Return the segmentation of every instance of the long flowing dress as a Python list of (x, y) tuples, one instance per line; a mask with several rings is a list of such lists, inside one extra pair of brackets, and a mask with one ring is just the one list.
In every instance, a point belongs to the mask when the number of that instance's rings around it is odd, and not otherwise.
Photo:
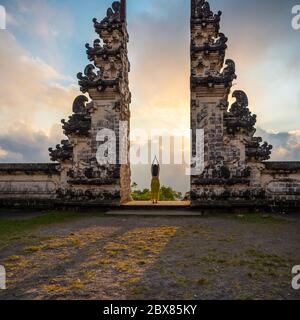
[[(160, 188), (160, 182), (159, 178), (160, 170), (160, 166), (158, 162), (156, 156), (155, 158), (151, 168), (152, 177), (151, 186), (151, 198), (152, 202), (157, 204), (159, 200)], [(155, 164), (155, 161), (157, 161), (157, 164)]]
[(156, 203), (159, 201), (160, 186), (160, 182), (158, 177), (153, 177), (151, 183), (151, 195), (152, 199), (151, 200)]

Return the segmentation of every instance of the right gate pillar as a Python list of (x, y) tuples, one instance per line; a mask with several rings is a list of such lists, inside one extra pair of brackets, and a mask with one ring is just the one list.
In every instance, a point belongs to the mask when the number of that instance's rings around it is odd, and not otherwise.
[(251, 113), (248, 107), (248, 100), (246, 94), (242, 91), (234, 91), (231, 96), (237, 100), (230, 107), (228, 101), (233, 82), (236, 78), (234, 61), (225, 58), (228, 40), (224, 34), (220, 32), (220, 22), (222, 13), (220, 11), (216, 14), (211, 11), (209, 2), (201, 0), (191, 0), (191, 117), (192, 139), (192, 158), (196, 157), (197, 130), (202, 130), (204, 150), (204, 171), (191, 177), (191, 202), (193, 206), (209, 207), (241, 205), (252, 205), (254, 200), (264, 202), (264, 191), (261, 187), (261, 172), (265, 166), (261, 162), (270, 158), (272, 146), (265, 143), (261, 145), (261, 138), (254, 137), (255, 132), (256, 116)]

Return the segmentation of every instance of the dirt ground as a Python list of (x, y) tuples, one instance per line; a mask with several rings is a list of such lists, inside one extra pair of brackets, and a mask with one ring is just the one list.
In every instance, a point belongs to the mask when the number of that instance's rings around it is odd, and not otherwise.
[[(7, 290), (0, 290), (0, 299), (196, 299), (300, 299), (300, 291), (293, 290), (291, 286), (293, 265), (300, 265), (300, 220), (298, 215), (289, 216), (233, 215), (202, 216), (196, 217), (110, 216), (94, 213), (76, 214), (57, 221), (56, 217), (40, 225), (38, 219), (32, 226), (29, 221), (36, 218), (37, 213), (20, 215), (13, 218), (3, 211), (0, 215), (0, 225), (14, 223), (19, 228), (18, 234), (9, 233), (0, 244), (0, 265), (5, 266), (7, 275)], [(25, 229), (21, 227), (24, 219)], [(48, 213), (43, 215), (45, 220)]]

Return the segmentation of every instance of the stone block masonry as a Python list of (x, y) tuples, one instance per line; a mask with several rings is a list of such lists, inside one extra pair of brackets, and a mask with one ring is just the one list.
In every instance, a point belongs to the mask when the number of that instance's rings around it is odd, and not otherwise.
[[(102, 206), (117, 207), (131, 200), (131, 176), (129, 160), (130, 145), (123, 142), (129, 141), (130, 125), (130, 107), (131, 98), (128, 75), (130, 68), (127, 46), (129, 40), (126, 18), (126, 0), (112, 2), (112, 7), (107, 10), (106, 17), (100, 21), (94, 18), (93, 23), (98, 36), (92, 45), (86, 44), (87, 57), (90, 62), (82, 73), (78, 73), (79, 86), (83, 94), (74, 99), (73, 114), (66, 120), (62, 120), (62, 128), (67, 138), (54, 148), (49, 149), (52, 164), (0, 164), (0, 206), (7, 206), (76, 206)], [(234, 60), (225, 59), (228, 38), (220, 32), (221, 12), (213, 13), (208, 2), (203, 0), (191, 0), (191, 99), (192, 159), (196, 154), (196, 130), (201, 129), (204, 133), (204, 173), (191, 177), (191, 206), (202, 208), (258, 207), (285, 210), (289, 208), (295, 210), (300, 208), (300, 162), (268, 162), (273, 147), (255, 135), (256, 115), (251, 113), (246, 93), (240, 90), (232, 91), (233, 83), (237, 78)], [(115, 133), (117, 150), (116, 164), (100, 164), (97, 158), (97, 150), (106, 142), (97, 140), (100, 129), (110, 129)], [(236, 100), (231, 106), (228, 101), (230, 94)], [(120, 123), (128, 123), (124, 128)]]
[[(94, 41), (93, 45), (86, 44), (88, 58), (92, 63), (88, 64), (83, 73), (77, 74), (81, 91), (88, 94), (91, 99), (90, 103), (84, 95), (76, 98), (73, 107), (74, 114), (67, 121), (63, 121), (64, 132), (68, 137), (66, 144), (70, 147), (68, 158), (57, 154), (57, 150), (49, 150), (53, 160), (59, 161), (64, 178), (59, 189), (58, 196), (62, 202), (95, 205), (117, 205), (131, 200), (129, 156), (127, 155), (128, 164), (121, 164), (119, 150), (116, 156), (116, 164), (99, 164), (96, 158), (97, 151), (103, 142), (97, 140), (97, 135), (100, 129), (109, 129), (114, 131), (116, 135), (116, 144), (118, 149), (120, 142), (119, 121), (130, 123), (130, 113), (129, 106), (131, 98), (128, 76), (130, 65), (128, 60), (127, 43), (129, 39), (126, 18), (126, 1), (114, 2), (107, 12), (107, 16), (99, 22), (95, 17), (93, 21), (95, 30), (99, 37)], [(129, 124), (126, 133), (129, 142)], [(123, 151), (129, 154), (129, 144), (128, 149)]]
[(256, 115), (252, 114), (248, 107), (249, 103), (246, 93), (240, 90), (233, 91), (232, 96), (236, 100), (230, 107), (228, 102), (233, 83), (237, 78), (234, 60), (229, 59), (225, 60), (228, 39), (220, 30), (220, 24), (222, 12), (213, 13), (208, 2), (203, 0), (191, 0), (191, 127), (193, 132), (192, 143), (192, 152), (195, 157), (196, 141), (195, 130), (200, 129), (204, 130), (205, 169), (201, 175), (191, 176), (191, 199), (193, 207), (254, 206), (269, 207), (284, 206), (300, 207), (299, 183), (300, 179), (300, 163), (270, 163), (265, 161), (270, 159), (271, 153), (273, 147), (259, 137), (255, 136)]
[(129, 106), (131, 99), (128, 76), (130, 69), (128, 58), (127, 44), (129, 40), (126, 18), (126, 0), (112, 2), (112, 7), (107, 10), (106, 17), (100, 21), (93, 19), (94, 27), (98, 37), (92, 45), (86, 44), (86, 51), (89, 62), (83, 73), (78, 73), (79, 86), (83, 94), (87, 94), (90, 99), (85, 95), (78, 96), (73, 102), (73, 113), (68, 120), (62, 120), (62, 128), (67, 138), (54, 148), (49, 148), (50, 158), (57, 164), (15, 165), (0, 165), (0, 200), (3, 205), (35, 205), (39, 202), (53, 204), (87, 206), (118, 206), (123, 203), (131, 200), (129, 150), (122, 150), (122, 156), (127, 158), (127, 164), (123, 164), (118, 161), (121, 155), (117, 154), (117, 163), (113, 165), (108, 164), (100, 165), (96, 158), (97, 151), (103, 142), (97, 140), (97, 135), (100, 129), (109, 129), (115, 131), (118, 147), (120, 143), (119, 126), (120, 120), (128, 123), (127, 138), (129, 142), (130, 118)]

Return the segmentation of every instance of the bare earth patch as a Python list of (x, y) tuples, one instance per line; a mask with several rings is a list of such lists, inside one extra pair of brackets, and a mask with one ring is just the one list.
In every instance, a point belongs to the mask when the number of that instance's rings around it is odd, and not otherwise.
[[(0, 299), (197, 299), (300, 299), (300, 293), (291, 288), (292, 267), (300, 264), (300, 221), (298, 217), (280, 217), (252, 215), (224, 215), (201, 217), (112, 217), (99, 214), (74, 216), (74, 213), (70, 218), (55, 220), (45, 223), (46, 215), (41, 225), (35, 224), (33, 229), (26, 221), (26, 232), (20, 232), (19, 237), (5, 238), (5, 244), (0, 251), (0, 264), (5, 266), (7, 273), (7, 290), (0, 292)], [(5, 220), (0, 217), (0, 225)]]

